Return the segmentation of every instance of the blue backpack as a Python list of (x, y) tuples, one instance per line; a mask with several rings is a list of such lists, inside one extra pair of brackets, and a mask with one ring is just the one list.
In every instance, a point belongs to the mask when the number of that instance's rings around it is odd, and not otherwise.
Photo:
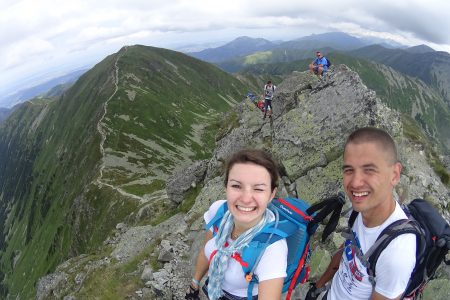
[[(240, 255), (241, 263), (246, 279), (249, 283), (247, 295), (248, 300), (252, 299), (253, 284), (258, 283), (258, 279), (254, 272), (267, 246), (285, 237), (288, 248), (287, 267), (286, 271), (287, 275), (284, 281), (282, 292), (287, 292), (286, 300), (289, 300), (294, 289), (299, 283), (304, 283), (308, 278), (310, 268), (308, 264), (311, 252), (309, 245), (310, 238), (315, 232), (319, 222), (323, 221), (330, 213), (333, 213), (329, 221), (322, 234), (322, 240), (325, 240), (331, 232), (333, 232), (338, 222), (343, 205), (345, 201), (345, 197), (341, 192), (338, 195), (331, 197), (311, 206), (306, 202), (300, 199), (294, 198), (274, 198), (268, 208), (275, 214), (275, 221), (268, 224), (256, 235)], [(215, 235), (223, 217), (228, 208), (226, 201), (218, 210), (215, 216), (205, 227), (208, 231), (212, 226), (214, 235)]]

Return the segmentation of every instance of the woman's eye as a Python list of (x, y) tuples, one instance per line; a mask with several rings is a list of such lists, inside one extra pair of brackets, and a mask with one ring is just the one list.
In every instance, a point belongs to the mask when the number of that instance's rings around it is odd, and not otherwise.
[(230, 186), (233, 188), (240, 188), (240, 185), (234, 184)]

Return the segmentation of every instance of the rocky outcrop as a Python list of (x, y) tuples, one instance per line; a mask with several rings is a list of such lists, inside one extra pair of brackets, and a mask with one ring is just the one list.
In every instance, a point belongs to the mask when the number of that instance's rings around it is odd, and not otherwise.
[(178, 204), (182, 202), (186, 193), (190, 188), (194, 188), (200, 182), (204, 179), (208, 161), (207, 160), (195, 161), (192, 165), (187, 167), (180, 170), (175, 171), (171, 177), (167, 180), (166, 185), (167, 194), (170, 199), (174, 202)]
[[(366, 88), (357, 74), (343, 65), (332, 66), (326, 79), (321, 81), (305, 72), (293, 74), (278, 85), (273, 102), (274, 112), (272, 119), (263, 120), (261, 112), (249, 101), (240, 102), (233, 112), (238, 120), (237, 124), (218, 140), (211, 159), (207, 161), (202, 161), (177, 172), (167, 183), (168, 194), (175, 203), (182, 201), (185, 193), (194, 185), (202, 187), (191, 209), (185, 214), (178, 214), (160, 225), (127, 229), (111, 243), (112, 251), (110, 255), (112, 265), (123, 263), (140, 256), (152, 246), (150, 253), (142, 257), (143, 261), (134, 272), (141, 283), (137, 291), (129, 295), (129, 299), (182, 299), (191, 277), (198, 251), (203, 243), (203, 213), (212, 202), (225, 197), (223, 182), (223, 164), (231, 153), (244, 147), (253, 147), (267, 149), (280, 161), (283, 171), (279, 196), (294, 195), (312, 203), (341, 190), (341, 171), (343, 144), (348, 133), (358, 127), (372, 125), (386, 129), (396, 140), (399, 146), (401, 160), (405, 166), (400, 184), (397, 191), (401, 199), (408, 200), (419, 197), (424, 197), (436, 203), (450, 220), (448, 206), (449, 190), (442, 183), (429, 165), (422, 149), (404, 137), (399, 114), (381, 103), (374, 92)], [(339, 233), (333, 233), (325, 243), (313, 240), (312, 277), (317, 277), (327, 265), (330, 254), (343, 242)], [(441, 294), (446, 292), (440, 286), (449, 284), (448, 274), (442, 273), (439, 285), (433, 287)], [(49, 295), (52, 287), (59, 284), (43, 284), (39, 295)], [(307, 285), (298, 287), (293, 299), (303, 299)], [(148, 260), (159, 261), (157, 266), (149, 266)], [(342, 217), (338, 231), (347, 222)], [(58, 268), (58, 273), (68, 269)]]

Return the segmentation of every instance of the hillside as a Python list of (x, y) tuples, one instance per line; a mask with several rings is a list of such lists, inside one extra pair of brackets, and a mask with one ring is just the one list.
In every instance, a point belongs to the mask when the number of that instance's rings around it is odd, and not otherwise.
[[(384, 128), (392, 134), (399, 146), (400, 158), (404, 168), (397, 191), (401, 201), (422, 197), (433, 203), (448, 220), (450, 216), (448, 201), (449, 185), (442, 182), (427, 161), (431, 147), (418, 124), (403, 122), (398, 111), (391, 109), (377, 98), (375, 93), (367, 88), (356, 73), (344, 65), (338, 65), (331, 70), (326, 80), (320, 81), (306, 72), (294, 72), (279, 83), (274, 98), (274, 114), (272, 120), (262, 120), (260, 111), (249, 101), (241, 102), (223, 118), (221, 129), (216, 137), (215, 147), (210, 157), (196, 162), (184, 168), (177, 168), (167, 181), (167, 192), (170, 199), (175, 202), (187, 203), (192, 201), (193, 206), (156, 225), (144, 223), (137, 226), (126, 222), (118, 224), (115, 235), (105, 241), (110, 247), (95, 255), (80, 255), (59, 265), (55, 272), (44, 277), (38, 283), (38, 299), (68, 298), (83, 299), (105, 298), (110, 299), (183, 299), (186, 287), (190, 282), (197, 252), (203, 241), (203, 213), (214, 200), (224, 199), (223, 176), (223, 163), (236, 150), (246, 147), (262, 148), (272, 152), (282, 166), (283, 172), (277, 196), (297, 196), (311, 203), (341, 190), (342, 154), (345, 137), (355, 128), (370, 125)], [(330, 256), (344, 241), (339, 232), (335, 232), (324, 244), (314, 239), (310, 275), (313, 279), (323, 272), (329, 261)], [(449, 276), (446, 272), (439, 272), (439, 279), (431, 282), (425, 291), (425, 300), (447, 300), (450, 293)], [(303, 299), (309, 286), (305, 284), (297, 288), (293, 299)], [(346, 225), (346, 218), (341, 218), (339, 229)]]
[(125, 221), (132, 223), (142, 221), (158, 223), (183, 208), (169, 201), (164, 190), (165, 180), (174, 169), (210, 155), (215, 133), (218, 129), (216, 120), (220, 114), (236, 104), (246, 92), (246, 87), (233, 77), (213, 66), (177, 52), (151, 47), (134, 46), (125, 48), (108, 57), (80, 77), (81, 78), (58, 99), (38, 99), (20, 106), (0, 127), (0, 180), (2, 184), (0, 194), (0, 277), (1, 281), (0, 298), (9, 296), (27, 299), (34, 297), (37, 279), (51, 271), (67, 257), (83, 253), (95, 253), (118, 223)]
[(0, 108), (0, 123), (8, 117), (11, 113), (11, 109), (4, 108)]
[(430, 48), (426, 48), (422, 47), (404, 50), (398, 49), (389, 49), (379, 46), (369, 46), (349, 52), (349, 54), (362, 58), (369, 59), (389, 66), (400, 72), (410, 76), (419, 78), (437, 91), (446, 101), (450, 108), (450, 75), (450, 53), (439, 51), (434, 51)]

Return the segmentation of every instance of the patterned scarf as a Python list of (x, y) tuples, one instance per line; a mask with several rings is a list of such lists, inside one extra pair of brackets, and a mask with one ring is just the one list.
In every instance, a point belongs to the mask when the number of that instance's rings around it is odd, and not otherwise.
[(233, 253), (237, 253), (241, 254), (244, 247), (246, 247), (256, 234), (270, 221), (268, 209), (267, 208), (258, 224), (246, 231), (226, 247), (225, 245), (232, 232), (234, 224), (234, 218), (229, 211), (226, 212), (220, 224), (216, 238), (216, 243), (217, 251), (210, 263), (208, 274), (209, 275), (208, 294), (210, 300), (217, 300), (224, 294), (221, 287), (225, 272), (227, 268), (229, 259)]

